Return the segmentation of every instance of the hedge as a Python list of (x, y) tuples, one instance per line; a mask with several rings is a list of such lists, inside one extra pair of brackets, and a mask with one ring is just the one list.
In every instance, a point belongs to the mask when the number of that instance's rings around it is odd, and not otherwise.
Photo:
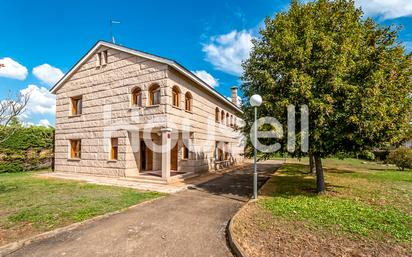
[(32, 126), (26, 127), (19, 126), (15, 127), (7, 127), (2, 131), (3, 135), (12, 134), (6, 140), (0, 143), (0, 173), (9, 172), (17, 172), (33, 170), (34, 169), (50, 167), (53, 154), (53, 139), (54, 129), (50, 127), (36, 126)]

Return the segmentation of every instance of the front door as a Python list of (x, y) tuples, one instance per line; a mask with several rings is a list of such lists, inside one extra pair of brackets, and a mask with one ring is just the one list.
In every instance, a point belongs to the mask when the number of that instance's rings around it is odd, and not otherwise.
[(141, 166), (140, 164), (141, 169), (145, 171), (152, 170), (153, 154), (150, 148), (149, 148), (145, 145), (144, 141), (141, 141), (140, 148), (140, 154), (141, 152), (140, 161)]
[(178, 144), (177, 142), (171, 151), (171, 170), (177, 171), (178, 167), (177, 162), (178, 164)]

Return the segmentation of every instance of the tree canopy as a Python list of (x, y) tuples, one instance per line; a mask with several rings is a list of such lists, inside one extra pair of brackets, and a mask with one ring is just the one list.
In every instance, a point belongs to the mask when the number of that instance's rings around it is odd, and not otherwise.
[[(384, 143), (398, 143), (410, 134), (409, 124), (411, 120), (412, 100), (410, 96), (412, 89), (412, 62), (411, 53), (407, 54), (403, 45), (398, 40), (399, 27), (391, 27), (379, 25), (370, 18), (365, 19), (361, 9), (355, 7), (353, 0), (338, 0), (334, 1), (322, 0), (304, 3), (293, 0), (288, 11), (278, 13), (274, 18), (267, 18), (259, 38), (254, 40), (250, 57), (243, 64), (244, 71), (242, 89), (245, 99), (256, 93), (262, 95), (264, 102), (259, 110), (260, 116), (271, 116), (277, 118), (286, 128), (287, 106), (291, 104), (296, 106), (307, 105), (309, 109), (309, 151), (320, 158), (343, 152), (355, 152), (380, 146)], [(243, 106), (246, 122), (245, 131), (249, 131), (254, 115), (247, 100)], [(304, 154), (297, 149), (296, 155)], [(299, 129), (299, 119), (295, 122)]]

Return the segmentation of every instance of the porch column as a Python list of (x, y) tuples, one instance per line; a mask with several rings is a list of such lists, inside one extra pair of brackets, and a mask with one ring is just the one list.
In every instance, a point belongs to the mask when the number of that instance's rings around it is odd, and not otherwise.
[(162, 178), (168, 181), (170, 179), (171, 161), (171, 133), (172, 129), (170, 128), (163, 128), (162, 130), (161, 128), (162, 140), (162, 158), (161, 156), (162, 164)]

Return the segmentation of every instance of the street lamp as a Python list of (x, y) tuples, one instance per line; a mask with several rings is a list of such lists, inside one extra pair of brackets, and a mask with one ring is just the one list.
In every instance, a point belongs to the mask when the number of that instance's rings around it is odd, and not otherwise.
[(257, 107), (259, 107), (262, 103), (262, 98), (260, 95), (256, 94), (250, 98), (250, 105), (255, 108), (254, 109), (254, 116), (255, 114), (254, 121), (254, 133), (253, 137), (254, 153), (254, 162), (253, 191), (253, 197), (256, 201), (257, 197), (257, 147), (256, 149), (257, 141), (257, 121), (256, 123), (257, 117)]

